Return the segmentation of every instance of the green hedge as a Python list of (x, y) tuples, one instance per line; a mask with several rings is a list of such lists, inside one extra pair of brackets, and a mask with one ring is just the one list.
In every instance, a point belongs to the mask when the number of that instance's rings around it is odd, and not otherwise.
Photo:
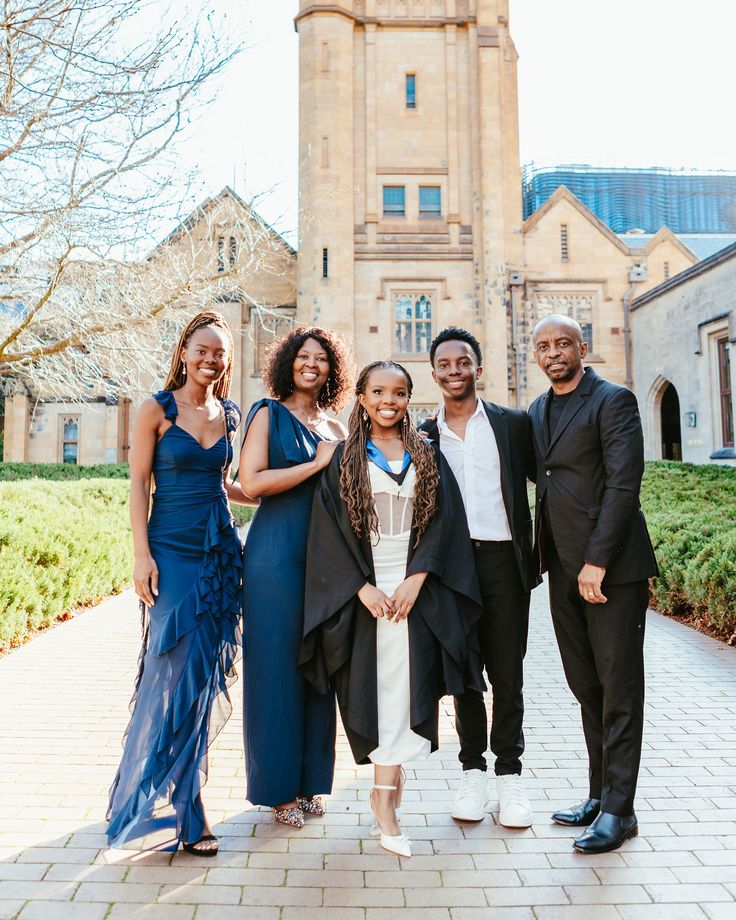
[[(71, 464), (0, 463), (0, 481), (14, 481), (34, 479), (55, 480), (73, 480), (98, 478), (111, 479), (129, 479), (129, 468), (127, 464), (105, 464), (86, 466)], [(243, 506), (233, 506), (232, 511), (235, 520), (239, 527), (248, 522), (252, 517), (255, 509)]]
[[(0, 484), (0, 652), (17, 644), (35, 631), (49, 625), (76, 607), (94, 603), (125, 588), (131, 581), (132, 555), (128, 507), (129, 483), (121, 478), (121, 471), (127, 467), (107, 467), (111, 478), (62, 482), (33, 478)], [(240, 526), (252, 517), (253, 508), (232, 507), (236, 521)], [(61, 465), (41, 465), (42, 471), (52, 473), (69, 468)], [(4, 464), (0, 467), (20, 466), (26, 474), (34, 467), (30, 464)]]
[(22, 482), (0, 482), (0, 651), (16, 644), (35, 630), (47, 626), (76, 606), (93, 603), (124, 588), (130, 580), (131, 546), (128, 512), (128, 482), (94, 479), (75, 482), (50, 482), (32, 479)]
[(676, 615), (701, 614), (716, 633), (728, 639), (736, 633), (736, 468), (711, 465), (696, 466), (677, 462), (656, 462), (647, 464), (642, 490), (642, 503), (660, 568), (660, 576), (652, 582), (652, 600), (659, 611)]
[[(0, 479), (26, 479), (22, 481), (0, 483), (0, 650), (15, 644), (37, 629), (48, 625), (76, 606), (92, 603), (123, 588), (130, 582), (131, 556), (128, 501), (127, 466), (100, 467), (109, 478), (85, 478), (91, 468), (58, 465), (0, 464)], [(660, 567), (660, 576), (652, 582), (653, 602), (661, 611), (672, 614), (702, 614), (718, 634), (728, 638), (736, 633), (736, 468), (661, 462), (647, 464), (641, 498)], [(254, 509), (235, 506), (233, 512), (240, 526), (252, 517)], [(50, 479), (79, 476), (78, 482), (51, 482), (32, 477), (36, 472)]]
[(127, 464), (103, 464), (87, 466), (72, 464), (48, 463), (0, 463), (0, 481), (9, 481), (26, 480), (35, 478), (49, 480), (73, 480), (99, 478), (127, 479), (129, 475), (129, 469)]

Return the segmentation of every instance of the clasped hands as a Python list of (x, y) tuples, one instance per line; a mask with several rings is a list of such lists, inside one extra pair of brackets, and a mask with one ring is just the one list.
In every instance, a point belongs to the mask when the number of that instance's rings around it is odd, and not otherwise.
[(385, 617), (394, 622), (399, 622), (407, 617), (417, 599), (420, 590), (427, 576), (427, 573), (417, 573), (407, 577), (398, 586), (391, 597), (374, 585), (367, 583), (358, 591), (358, 597), (365, 607), (370, 611), (374, 618)]

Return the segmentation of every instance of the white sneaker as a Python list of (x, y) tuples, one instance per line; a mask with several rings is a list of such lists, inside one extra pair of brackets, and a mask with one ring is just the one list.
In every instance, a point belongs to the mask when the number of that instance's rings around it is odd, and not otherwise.
[(504, 826), (515, 828), (531, 827), (533, 818), (531, 806), (520, 776), (513, 774), (496, 776), (497, 782), (499, 806), (499, 823)]
[(455, 797), (452, 810), (452, 817), (458, 820), (469, 821), (481, 821), (485, 816), (488, 803), (488, 789), (486, 773), (479, 769), (463, 770), (461, 785), (459, 790)]

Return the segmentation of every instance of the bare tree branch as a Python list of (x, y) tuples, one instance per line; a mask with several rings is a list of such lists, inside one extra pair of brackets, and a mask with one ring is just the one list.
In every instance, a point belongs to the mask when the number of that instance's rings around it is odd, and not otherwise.
[[(181, 6), (167, 22), (162, 6), (150, 0), (0, 0), (0, 379), (21, 378), (36, 391), (82, 398), (101, 386), (140, 389), (158, 359), (150, 355), (152, 341), (170, 334), (177, 311), (200, 309), (224, 301), (259, 305), (250, 283), (263, 275), (290, 277), (294, 253), (235, 196), (228, 200), (228, 214), (217, 201), (180, 227), (162, 246), (153, 245), (164, 218), (181, 220), (181, 186), (172, 152), (184, 126), (191, 120), (212, 77), (221, 71), (240, 48), (218, 34), (212, 12), (181, 16)], [(236, 241), (237, 259), (218, 265), (217, 240), (224, 234)], [(140, 371), (130, 356), (146, 356), (146, 371)], [(294, 302), (289, 283), (284, 286), (284, 302)]]

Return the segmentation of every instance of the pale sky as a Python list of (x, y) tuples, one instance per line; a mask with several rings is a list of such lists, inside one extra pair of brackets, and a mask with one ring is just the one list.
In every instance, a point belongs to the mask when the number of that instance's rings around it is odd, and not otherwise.
[[(595, 0), (510, 0), (510, 28), (519, 53), (519, 111), (522, 163), (532, 160), (539, 164), (586, 163), (603, 166), (661, 166), (736, 170), (736, 120), (734, 116), (736, 4), (733, 0)], [(190, 131), (180, 150), (183, 169), (197, 167), (201, 175), (196, 192), (205, 198), (230, 183), (245, 199), (258, 198), (256, 206), (260, 214), (295, 242), (298, 164), (298, 38), (292, 23), (299, 4), (294, 0), (224, 0), (223, 6), (233, 26), (246, 32), (248, 46), (219, 79), (214, 99)]]

